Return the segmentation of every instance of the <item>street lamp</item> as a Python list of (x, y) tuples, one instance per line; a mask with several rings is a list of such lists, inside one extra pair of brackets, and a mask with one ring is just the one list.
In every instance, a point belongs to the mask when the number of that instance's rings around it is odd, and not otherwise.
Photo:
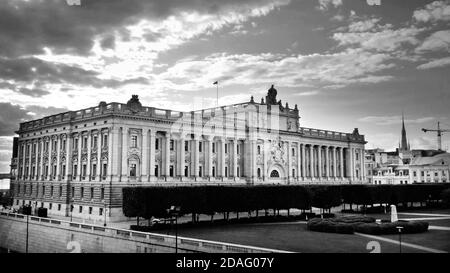
[(399, 233), (399, 247), (400, 253), (402, 253), (401, 242), (401, 234), (403, 227), (399, 226), (396, 227)]
[(70, 206), (70, 222), (72, 222), (72, 218), (73, 210), (74, 207), (72, 203)]
[(106, 227), (106, 211), (107, 209), (106, 204), (106, 200), (104, 203), (104, 227)]
[(177, 254), (178, 246), (178, 236), (177, 223), (177, 219), (180, 213), (181, 209), (181, 207), (179, 206), (172, 206), (167, 210), (171, 217), (175, 216), (175, 246), (176, 252)]

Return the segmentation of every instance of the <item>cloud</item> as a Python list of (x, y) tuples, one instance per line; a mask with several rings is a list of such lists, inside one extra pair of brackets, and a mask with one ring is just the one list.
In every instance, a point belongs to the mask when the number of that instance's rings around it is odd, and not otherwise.
[(417, 66), (417, 69), (422, 70), (427, 69), (438, 68), (448, 66), (450, 65), (450, 57), (446, 57), (444, 58), (433, 60), (427, 63)]
[(450, 0), (445, 0), (447, 1), (435, 1), (425, 6), (425, 8), (414, 11), (413, 18), (418, 22), (424, 23), (442, 21), (449, 21), (450, 19)]
[(450, 52), (450, 30), (441, 30), (443, 31), (439, 31), (435, 32), (425, 39), (423, 43), (418, 47), (416, 48), (416, 52), (420, 52), (439, 51), (445, 51)]
[(301, 92), (293, 94), (293, 96), (302, 96), (300, 97), (307, 96), (312, 96), (320, 94), (320, 91), (318, 90), (312, 90), (314, 91), (309, 91)]
[(393, 64), (385, 63), (390, 59), (389, 55), (373, 53), (350, 49), (342, 52), (331, 54), (289, 55), (267, 53), (258, 55), (246, 54), (213, 54), (202, 59), (197, 59), (179, 62), (157, 77), (158, 86), (164, 86), (169, 89), (180, 90), (195, 90), (211, 87), (211, 83), (219, 79), (222, 85), (242, 84), (246, 85), (275, 83), (287, 87), (301, 87), (314, 85), (321, 86), (341, 84), (346, 85), (357, 83), (373, 83), (386, 81), (392, 78), (388, 75), (377, 75), (376, 73), (393, 67)]
[[(390, 125), (401, 124), (402, 122), (402, 116), (369, 116), (358, 119), (358, 121), (363, 122), (372, 123), (378, 125)], [(422, 117), (424, 118), (410, 119), (405, 119), (405, 123), (408, 124), (420, 124), (428, 122), (435, 120), (435, 118), (433, 117)]]
[(324, 11), (329, 9), (329, 8), (333, 6), (335, 8), (336, 8), (343, 5), (343, 0), (319, 0), (319, 4), (318, 9), (319, 9)]

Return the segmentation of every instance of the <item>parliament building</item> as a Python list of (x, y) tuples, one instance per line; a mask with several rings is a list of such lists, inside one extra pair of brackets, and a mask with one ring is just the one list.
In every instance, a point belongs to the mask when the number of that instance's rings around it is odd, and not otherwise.
[(249, 102), (188, 112), (183, 112), (142, 106), (136, 94), (125, 104), (100, 102), (98, 106), (76, 111), (71, 111), (21, 123), (18, 132), (17, 177), (11, 184), (14, 196), (14, 207), (29, 204), (34, 208), (45, 207), (50, 215), (69, 216), (86, 219), (115, 221), (124, 218), (122, 211), (122, 188), (136, 186), (250, 185), (273, 184), (322, 184), (365, 183), (364, 156), (365, 138), (355, 129), (352, 134), (300, 127), (299, 107), (293, 108), (277, 100), (277, 91), (273, 86), (269, 89), (266, 97), (257, 102), (251, 97)]

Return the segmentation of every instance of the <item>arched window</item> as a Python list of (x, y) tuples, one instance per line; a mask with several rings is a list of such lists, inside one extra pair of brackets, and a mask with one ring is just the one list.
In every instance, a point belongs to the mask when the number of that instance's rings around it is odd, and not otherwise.
[(279, 172), (277, 170), (273, 170), (270, 175), (271, 178), (279, 178), (280, 176), (279, 177)]
[(261, 170), (259, 167), (257, 170), (257, 177), (260, 178), (261, 176)]

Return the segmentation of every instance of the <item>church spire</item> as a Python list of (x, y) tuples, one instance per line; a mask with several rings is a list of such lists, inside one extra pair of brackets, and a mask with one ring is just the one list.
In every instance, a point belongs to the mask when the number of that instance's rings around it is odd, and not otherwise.
[(405, 151), (409, 150), (409, 147), (406, 134), (405, 124), (404, 119), (404, 115), (402, 111), (402, 126), (401, 137), (401, 141), (400, 150), (404, 150)]

